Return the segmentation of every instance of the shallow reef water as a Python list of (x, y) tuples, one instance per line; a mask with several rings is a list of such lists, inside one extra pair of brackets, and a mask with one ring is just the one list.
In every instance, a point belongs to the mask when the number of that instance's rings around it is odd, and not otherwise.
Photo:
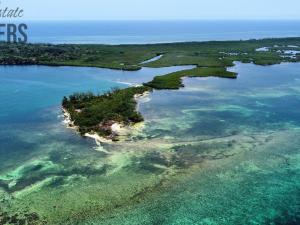
[[(117, 71), (84, 68), (26, 67), (2, 67), (0, 79), (0, 102), (2, 106), (0, 112), (0, 224), (170, 224), (201, 224), (206, 225), (251, 224), (300, 224), (300, 63), (265, 66), (237, 63), (234, 67), (228, 69), (239, 72), (238, 79), (204, 78), (184, 78), (185, 87), (179, 90), (167, 90), (155, 91), (149, 95), (150, 101), (140, 101), (139, 108), (145, 119), (143, 126), (122, 142), (97, 146), (93, 140), (82, 138), (72, 130), (65, 128), (59, 105), (62, 96), (75, 91), (105, 91), (117, 85), (124, 87), (126, 82), (133, 83), (135, 78)], [(135, 74), (149, 77), (181, 68), (164, 68), (162, 69), (147, 69)], [(104, 75), (107, 71), (113, 75)]]

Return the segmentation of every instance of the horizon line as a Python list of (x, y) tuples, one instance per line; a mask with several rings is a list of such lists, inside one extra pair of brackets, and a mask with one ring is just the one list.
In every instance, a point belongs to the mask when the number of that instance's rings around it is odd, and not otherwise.
[(22, 18), (18, 19), (13, 19), (15, 20), (7, 19), (6, 19), (1, 20), (5, 22), (10, 21), (10, 22), (17, 21), (30, 21), (39, 22), (37, 21), (46, 22), (53, 22), (53, 21), (57, 22), (61, 21), (62, 22), (77, 22), (81, 21), (88, 22), (154, 22), (158, 21), (163, 22), (187, 22), (214, 21), (300, 21), (300, 18), (280, 18), (282, 19), (274, 18), (254, 18), (256, 19), (248, 18), (237, 18), (233, 19), (227, 18), (226, 19), (222, 18), (218, 18), (212, 19), (213, 18), (192, 19), (74, 19), (29, 19)]

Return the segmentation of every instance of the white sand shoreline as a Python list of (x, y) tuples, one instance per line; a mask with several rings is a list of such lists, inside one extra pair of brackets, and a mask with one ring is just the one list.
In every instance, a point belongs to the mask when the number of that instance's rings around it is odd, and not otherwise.
[[(114, 136), (118, 137), (118, 140), (122, 140), (129, 136), (135, 130), (139, 130), (143, 127), (144, 123), (142, 122), (134, 124), (126, 125), (121, 123), (115, 122), (110, 126), (111, 130), (114, 135)], [(101, 147), (101, 143), (113, 143), (113, 139), (110, 137), (103, 137), (98, 134), (95, 132), (89, 132), (84, 134), (84, 137), (90, 138), (95, 140), (96, 144)], [(64, 117), (63, 123), (67, 125), (67, 127), (74, 130), (78, 133), (79, 127), (74, 124), (74, 121), (72, 121), (70, 113), (64, 108), (62, 106), (62, 110)], [(149, 97), (150, 93), (151, 92), (147, 91), (145, 93), (139, 94), (134, 95), (134, 98), (137, 104), (136, 110), (138, 111), (140, 101), (141, 102), (146, 102), (151, 101)]]

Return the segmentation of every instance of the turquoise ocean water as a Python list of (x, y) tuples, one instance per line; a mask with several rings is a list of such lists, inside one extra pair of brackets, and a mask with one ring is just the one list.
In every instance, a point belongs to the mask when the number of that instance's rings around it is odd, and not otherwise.
[[(179, 90), (169, 90), (155, 91), (139, 101), (139, 110), (145, 118), (145, 123), (136, 128), (125, 141), (98, 146), (93, 140), (80, 137), (74, 130), (66, 128), (60, 105), (63, 96), (76, 92), (89, 91), (102, 93), (113, 87), (123, 88), (150, 80), (155, 76), (191, 67), (147, 68), (134, 72), (127, 72), (96, 68), (29, 66), (0, 66), (0, 223), (5, 224), (3, 218), (37, 224), (185, 224), (221, 225), (236, 224), (291, 224), (296, 225), (300, 223), (300, 139), (300, 63), (284, 64), (263, 67), (250, 64), (237, 63), (231, 70), (239, 73), (237, 80), (216, 78), (184, 78), (185, 87)], [(153, 36), (156, 25), (142, 32), (137, 39), (132, 38), (134, 29), (143, 29), (137, 26), (132, 30), (112, 28), (121, 24), (108, 26), (105, 35), (90, 33), (86, 36), (79, 32), (69, 39), (69, 29), (57, 36), (37, 27), (33, 38), (56, 43), (67, 40), (71, 42), (106, 42), (110, 39), (112, 43), (148, 42), (157, 41), (201, 40), (202, 33), (170, 36), (162, 28)], [(236, 27), (236, 33), (225, 27), (217, 36), (213, 30), (202, 40), (247, 38), (256, 32), (267, 27), (265, 36), (298, 35), (297, 22), (291, 22), (279, 29), (274, 23), (267, 25), (263, 23), (241, 28)], [(193, 24), (185, 28), (194, 31), (191, 27), (205, 25)], [(168, 29), (178, 33), (178, 25)], [(95, 25), (91, 24), (90, 29), (95, 32)], [(213, 29), (206, 25), (204, 30)]]
[(196, 224), (236, 224), (240, 221), (244, 224), (297, 224), (299, 220), (299, 146), (300, 118), (299, 114), (300, 90), (300, 64), (284, 64), (266, 67), (238, 63), (232, 69), (240, 74), (237, 80), (214, 78), (184, 79), (186, 87), (178, 91), (156, 91), (147, 98), (140, 102), (139, 108), (145, 118), (145, 126), (138, 132), (133, 134), (127, 141), (98, 147), (93, 140), (83, 139), (72, 130), (65, 127), (60, 107), (61, 97), (75, 91), (87, 91), (102, 92), (116, 86), (127, 87), (132, 80), (129, 74), (152, 78), (153, 74), (167, 73), (181, 68), (144, 69), (138, 72), (125, 72), (102, 69), (86, 68), (30, 66), (26, 67), (2, 67), (0, 80), (1, 88), (0, 97), (1, 101), (0, 158), (2, 163), (0, 167), (2, 210), (17, 212), (22, 215), (29, 211), (41, 215), (51, 224), (69, 221), (90, 224), (96, 220), (96, 224)]

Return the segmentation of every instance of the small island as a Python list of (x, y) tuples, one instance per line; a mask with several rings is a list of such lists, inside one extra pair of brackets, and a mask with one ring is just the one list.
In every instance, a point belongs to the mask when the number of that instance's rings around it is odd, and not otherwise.
[(102, 95), (95, 95), (91, 93), (76, 93), (68, 97), (64, 97), (62, 103), (63, 110), (71, 125), (78, 130), (81, 135), (97, 135), (108, 140), (118, 141), (118, 133), (113, 129), (117, 126), (130, 126), (143, 120), (142, 116), (137, 110), (137, 97), (156, 89), (178, 89), (183, 87), (182, 77), (205, 77), (212, 76), (234, 79), (238, 76), (233, 72), (229, 72), (227, 68), (234, 65), (234, 61), (239, 61), (245, 63), (252, 63), (264, 66), (287, 62), (300, 62), (300, 38), (276, 38), (270, 39), (239, 41), (218, 41), (160, 44), (128, 45), (77, 45), (73, 44), (67, 45), (35, 44), (14, 44), (0, 43), (0, 65), (37, 65), (60, 66), (82, 66), (108, 68), (122, 70), (138, 70), (142, 67), (162, 67), (186, 65), (195, 65), (195, 68), (157, 76), (153, 80), (136, 87), (131, 87), (121, 90), (115, 89)]
[(143, 117), (141, 115), (136, 109), (136, 102), (135, 98), (141, 96), (146, 92), (151, 91), (151, 88), (144, 86), (139, 87), (131, 87), (123, 90), (115, 89), (102, 95), (95, 95), (92, 93), (76, 93), (68, 97), (64, 97), (63, 100), (62, 105), (65, 115), (68, 119), (70, 126), (77, 129), (81, 135), (91, 136), (94, 135), (105, 138), (108, 140), (118, 141), (118, 134), (114, 127), (119, 126), (128, 126), (143, 121)]
[(88, 136), (100, 141), (111, 140), (118, 141), (118, 132), (114, 127), (123, 127), (130, 126), (143, 121), (143, 117), (137, 110), (136, 106), (138, 98), (150, 92), (154, 89), (178, 89), (183, 86), (182, 81), (182, 77), (186, 76), (193, 77), (198, 77), (215, 76), (229, 78), (236, 78), (237, 74), (233, 72), (229, 72), (222, 68), (195, 68), (195, 69), (179, 71), (167, 75), (155, 77), (153, 80), (138, 87), (131, 87), (120, 90), (121, 89), (115, 89), (102, 95), (95, 95), (92, 93), (76, 93), (68, 97), (64, 97), (62, 103), (64, 114), (67, 119), (69, 126), (76, 129), (83, 136)]

